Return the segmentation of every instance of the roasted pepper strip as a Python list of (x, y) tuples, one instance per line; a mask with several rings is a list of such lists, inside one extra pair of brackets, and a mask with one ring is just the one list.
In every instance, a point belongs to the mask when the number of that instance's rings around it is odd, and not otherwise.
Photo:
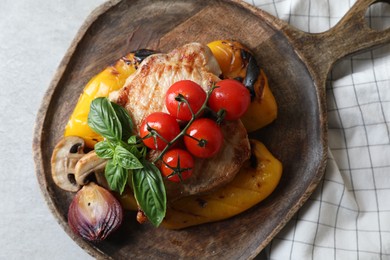
[(277, 117), (277, 106), (276, 101), (269, 87), (268, 80), (263, 70), (260, 68), (260, 74), (258, 79), (254, 86), (255, 97), (250, 104), (248, 109), (245, 114), (240, 118), (248, 132), (252, 132), (261, 128), (273, 122)]
[(207, 46), (209, 47), (217, 61), (221, 69), (224, 78), (237, 79), (244, 79), (246, 72), (246, 68), (249, 60), (241, 54), (250, 51), (240, 43), (236, 41), (230, 40), (218, 40), (208, 43)]
[(78, 136), (84, 139), (87, 147), (93, 148), (95, 144), (103, 139), (103, 138), (92, 130), (87, 124), (87, 120), (91, 102), (98, 97), (106, 97), (113, 91), (120, 89), (124, 84), (129, 75), (135, 72), (140, 62), (146, 57), (155, 52), (147, 50), (140, 50), (135, 52), (130, 53), (117, 61), (114, 65), (108, 67), (91, 79), (85, 87), (65, 128), (64, 136)]
[[(238, 214), (252, 207), (262, 201), (272, 193), (278, 184), (280, 180), (282, 172), (282, 165), (267, 149), (262, 143), (256, 140), (250, 140), (252, 149), (252, 154), (254, 160), (248, 161), (242, 168), (233, 181), (221, 188), (207, 195), (197, 195), (185, 197), (173, 202), (169, 206), (164, 220), (162, 226), (169, 229), (179, 229), (187, 227), (229, 218)], [(128, 189), (119, 199), (125, 209), (136, 211), (137, 206), (132, 194)], [(256, 161), (255, 165), (250, 164)]]
[(252, 207), (262, 201), (272, 193), (278, 184), (280, 180), (282, 172), (282, 165), (267, 149), (261, 142), (251, 139), (252, 153), (256, 161), (255, 165), (251, 165), (249, 161), (244, 165), (232, 182), (208, 195), (191, 196), (183, 198), (173, 202), (167, 212), (166, 217), (161, 226), (171, 229), (179, 229), (208, 222), (212, 222), (228, 218), (236, 215)]
[(277, 105), (274, 97), (269, 87), (267, 78), (263, 70), (258, 67), (257, 63), (249, 49), (237, 41), (231, 40), (219, 40), (209, 43), (208, 45), (221, 68), (223, 78), (235, 79), (244, 83), (251, 93), (252, 97), (251, 105), (245, 115), (241, 118), (248, 132), (251, 132), (259, 129), (269, 124), (277, 118)]

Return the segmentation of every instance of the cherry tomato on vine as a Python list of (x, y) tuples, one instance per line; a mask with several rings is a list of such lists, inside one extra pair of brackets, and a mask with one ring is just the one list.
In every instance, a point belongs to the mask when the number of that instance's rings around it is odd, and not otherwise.
[(216, 83), (217, 88), (214, 89), (209, 98), (208, 103), (209, 107), (214, 111), (217, 112), (222, 109), (226, 110), (225, 111), (225, 120), (235, 120), (240, 118), (247, 110), (250, 104), (251, 100), (249, 91), (243, 84), (236, 80), (232, 79), (226, 79), (220, 81)]
[(168, 142), (172, 141), (180, 132), (180, 128), (175, 118), (170, 115), (166, 113), (160, 112), (154, 112), (145, 118), (140, 127), (140, 136), (143, 140), (144, 144), (148, 147), (155, 150), (162, 150), (166, 147)]
[[(166, 94), (165, 102), (167, 109), (171, 115), (182, 121), (187, 121), (191, 120), (192, 116), (191, 110), (195, 114), (199, 111), (206, 99), (206, 93), (199, 84), (190, 80), (182, 80), (174, 83), (168, 90)], [(184, 98), (188, 103), (188, 104), (183, 101), (178, 100)]]
[(184, 136), (184, 143), (188, 151), (195, 156), (201, 158), (209, 158), (217, 154), (222, 146), (223, 142), (223, 136), (222, 132), (220, 128), (216, 122), (210, 119), (206, 118), (201, 118), (194, 121), (189, 127), (186, 131), (186, 133)]
[(163, 176), (167, 177), (169, 181), (178, 182), (183, 181), (189, 178), (192, 174), (194, 166), (194, 160), (191, 154), (185, 150), (181, 149), (173, 149), (166, 152), (162, 158), (163, 162), (161, 166), (161, 171)]

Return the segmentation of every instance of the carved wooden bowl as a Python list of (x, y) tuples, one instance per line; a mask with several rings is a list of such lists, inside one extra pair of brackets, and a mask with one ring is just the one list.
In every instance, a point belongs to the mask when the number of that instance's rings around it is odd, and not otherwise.
[[(390, 42), (390, 29), (378, 33), (365, 25), (364, 16), (367, 9), (376, 0), (360, 0), (334, 28), (321, 34), (310, 34), (299, 31), (270, 15), (238, 0), (197, 1), (177, 0), (114, 0), (106, 3), (93, 12), (81, 28), (59, 67), (45, 96), (37, 118), (33, 146), (37, 177), (43, 193), (51, 210), (65, 231), (84, 249), (96, 258), (134, 259), (191, 258), (245, 259), (255, 257), (283, 227), (313, 192), (323, 175), (326, 166), (327, 150), (327, 124), (325, 94), (325, 80), (334, 62), (345, 55)], [(74, 194), (59, 189), (51, 179), (50, 159), (54, 146), (62, 136), (67, 121), (83, 88), (93, 75), (129, 52), (141, 48), (147, 48), (166, 52), (176, 47), (192, 41), (206, 43), (219, 39), (236, 39), (248, 46), (254, 52), (259, 64), (267, 74), (271, 88), (278, 104), (278, 118), (274, 123), (250, 136), (264, 142), (271, 152), (283, 163), (284, 171), (280, 184), (271, 196), (253, 208), (235, 217), (226, 220), (175, 231), (135, 223), (134, 216), (128, 216), (120, 230), (104, 242), (97, 244), (86, 242), (72, 233), (67, 224), (67, 209)]]

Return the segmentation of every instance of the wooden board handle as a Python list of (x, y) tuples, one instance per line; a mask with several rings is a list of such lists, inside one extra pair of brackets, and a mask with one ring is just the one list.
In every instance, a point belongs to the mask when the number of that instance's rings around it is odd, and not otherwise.
[(284, 28), (284, 31), (291, 41), (304, 62), (311, 65), (311, 73), (317, 82), (324, 83), (329, 72), (334, 63), (341, 58), (348, 55), (367, 50), (374, 47), (382, 45), (386, 43), (390, 43), (390, 28), (380, 31), (370, 28), (365, 19), (365, 15), (368, 9), (372, 4), (381, 2), (390, 4), (390, 0), (358, 0), (341, 20), (332, 28), (325, 32), (316, 34), (303, 32), (291, 27)]

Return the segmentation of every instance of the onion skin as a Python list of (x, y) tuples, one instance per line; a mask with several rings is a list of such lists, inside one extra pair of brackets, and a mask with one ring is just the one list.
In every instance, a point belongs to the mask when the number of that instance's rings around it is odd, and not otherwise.
[(68, 213), (68, 223), (73, 232), (85, 239), (94, 242), (98, 242), (103, 240), (119, 227), (121, 225), (123, 217), (123, 211), (121, 206), (117, 199), (107, 190), (92, 182), (82, 187), (84, 188), (77, 192), (70, 205)]

